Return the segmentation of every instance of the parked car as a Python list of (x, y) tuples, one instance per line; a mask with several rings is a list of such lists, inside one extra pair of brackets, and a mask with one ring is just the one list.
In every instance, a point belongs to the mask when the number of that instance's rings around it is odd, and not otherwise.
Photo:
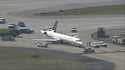
[(8, 24), (8, 29), (15, 30), (17, 29), (17, 25), (15, 24)]
[(6, 23), (6, 19), (0, 16), (0, 24), (5, 24)]
[(31, 29), (26, 27), (18, 27), (18, 29), (17, 30), (21, 32), (19, 33), (24, 33), (29, 34), (34, 32), (35, 31)]

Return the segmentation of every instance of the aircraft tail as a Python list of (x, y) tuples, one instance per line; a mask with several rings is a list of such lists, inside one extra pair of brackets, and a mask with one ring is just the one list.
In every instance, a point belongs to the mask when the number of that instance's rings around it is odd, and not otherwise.
[(58, 22), (58, 21), (56, 20), (52, 28), (50, 29), (54, 30), (55, 33), (57, 28)]

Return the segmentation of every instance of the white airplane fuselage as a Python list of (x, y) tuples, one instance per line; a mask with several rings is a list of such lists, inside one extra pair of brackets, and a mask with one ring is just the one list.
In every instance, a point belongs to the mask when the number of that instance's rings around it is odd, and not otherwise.
[(64, 43), (68, 43), (72, 45), (80, 47), (81, 45), (82, 47), (83, 42), (78, 38), (70, 36), (63, 34), (55, 32), (52, 30), (46, 30), (48, 31), (41, 30), (41, 33), (56, 40), (59, 41), (63, 42)]

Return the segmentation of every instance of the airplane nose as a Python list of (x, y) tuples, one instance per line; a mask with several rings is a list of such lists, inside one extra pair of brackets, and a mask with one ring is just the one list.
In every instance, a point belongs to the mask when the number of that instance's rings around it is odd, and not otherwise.
[(45, 31), (41, 30), (40, 32), (43, 34)]
[(42, 30), (41, 29), (41, 33), (47, 35), (47, 32)]
[(76, 42), (81, 45), (84, 43), (82, 42)]

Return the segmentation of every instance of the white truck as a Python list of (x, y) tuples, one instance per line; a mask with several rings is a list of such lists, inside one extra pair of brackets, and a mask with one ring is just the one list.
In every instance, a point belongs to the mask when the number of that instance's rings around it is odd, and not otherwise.
[(5, 24), (6, 23), (6, 19), (0, 16), (0, 24)]
[(115, 44), (121, 44), (119, 45), (125, 44), (125, 37), (117, 36), (112, 36), (112, 42)]
[(98, 48), (103, 47), (107, 47), (108, 45), (103, 41), (92, 41), (94, 42), (90, 42), (87, 44), (91, 47)]

